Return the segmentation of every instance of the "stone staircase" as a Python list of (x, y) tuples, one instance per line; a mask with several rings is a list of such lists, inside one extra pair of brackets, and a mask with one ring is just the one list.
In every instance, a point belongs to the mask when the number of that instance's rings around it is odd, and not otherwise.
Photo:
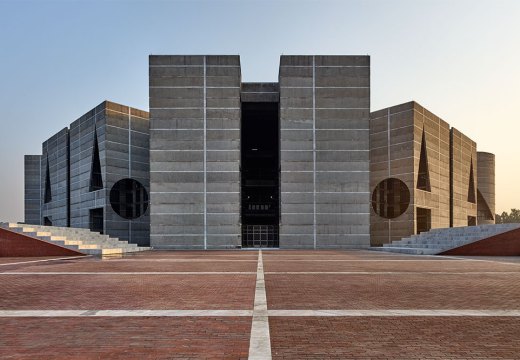
[(474, 226), (446, 228), (433, 229), (428, 232), (425, 232), (395, 241), (389, 244), (384, 244), (383, 247), (372, 247), (371, 250), (420, 255), (434, 255), (496, 235), (509, 231), (520, 228), (520, 223), (511, 223), (509, 224), (490, 224)]
[(98, 233), (92, 232), (88, 229), (48, 226), (11, 223), (0, 223), (0, 227), (22, 234), (48, 242), (89, 255), (112, 255), (149, 250), (149, 247), (140, 247), (134, 244)]

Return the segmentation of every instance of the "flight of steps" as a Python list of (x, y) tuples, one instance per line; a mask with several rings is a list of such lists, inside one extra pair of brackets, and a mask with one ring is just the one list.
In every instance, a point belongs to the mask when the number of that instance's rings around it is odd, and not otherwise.
[(487, 238), (501, 233), (520, 228), (520, 223), (511, 223), (509, 224), (488, 224), (484, 225), (460, 227), (433, 229), (428, 232), (425, 232), (395, 241), (389, 244), (384, 244), (383, 247), (372, 247), (373, 250), (419, 255), (433, 255)]
[(51, 243), (86, 254), (93, 255), (112, 255), (149, 250), (149, 247), (140, 247), (134, 244), (94, 232), (92, 232), (88, 229), (48, 226), (11, 223), (0, 223), (0, 227)]

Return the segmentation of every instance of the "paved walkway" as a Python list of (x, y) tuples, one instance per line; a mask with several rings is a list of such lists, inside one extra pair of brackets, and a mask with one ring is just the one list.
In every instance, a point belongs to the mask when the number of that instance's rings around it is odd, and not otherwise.
[(518, 359), (520, 346), (520, 263), (517, 258), (420, 257), (364, 251), (210, 251), (148, 252), (126, 257), (103, 260), (94, 258), (56, 259), (2, 258), (0, 262), (0, 359), (327, 359)]

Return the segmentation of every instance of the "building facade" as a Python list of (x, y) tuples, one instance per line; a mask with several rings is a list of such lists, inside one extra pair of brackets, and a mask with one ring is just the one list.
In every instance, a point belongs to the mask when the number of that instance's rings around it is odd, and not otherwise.
[(214, 249), (260, 247), (299, 248), (363, 248), (380, 245), (431, 229), (494, 222), (494, 154), (478, 152), (474, 141), (416, 102), (410, 102), (370, 113), (370, 56), (280, 56), (278, 83), (242, 83), (240, 57), (236, 55), (154, 55), (149, 58), (149, 113), (109, 102), (104, 102), (43, 143), (42, 154), (25, 157), (26, 223), (87, 228), (158, 249)]
[[(370, 142), (370, 183), (372, 191), (371, 224), (371, 245), (377, 246), (432, 229), (494, 223), (494, 155), (487, 153), (477, 153), (476, 143), (458, 130), (450, 127), (448, 123), (414, 101), (402, 104), (371, 113)], [(480, 198), (480, 214), (477, 219), (477, 207)], [(480, 173), (479, 163), (484, 167)], [(482, 184), (477, 183), (482, 178)]]
[[(105, 101), (44, 142), (42, 148), (42, 155), (33, 155), (26, 157), (26, 195), (25, 199), (26, 223), (67, 227), (87, 228), (141, 245), (149, 245), (149, 121), (147, 112), (110, 102)], [(32, 176), (38, 171), (39, 182)]]
[(369, 243), (369, 149), (370, 65), (368, 56), (281, 56), (278, 83), (242, 84), (239, 56), (150, 56), (151, 189), (151, 245), (156, 248), (229, 248), (261, 246), (288, 248), (318, 248), (367, 247)]

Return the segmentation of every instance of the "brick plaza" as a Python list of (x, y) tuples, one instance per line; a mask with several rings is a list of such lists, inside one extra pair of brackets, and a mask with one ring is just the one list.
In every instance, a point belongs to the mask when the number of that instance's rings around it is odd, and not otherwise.
[(400, 255), (359, 250), (345, 251), (243, 250), (239, 251), (156, 251), (118, 258), (101, 259), (92, 257), (64, 259), (54, 258), (1, 258), (0, 267), (0, 359), (223, 359), (324, 359), (518, 359), (520, 346), (520, 258), (474, 258)]

